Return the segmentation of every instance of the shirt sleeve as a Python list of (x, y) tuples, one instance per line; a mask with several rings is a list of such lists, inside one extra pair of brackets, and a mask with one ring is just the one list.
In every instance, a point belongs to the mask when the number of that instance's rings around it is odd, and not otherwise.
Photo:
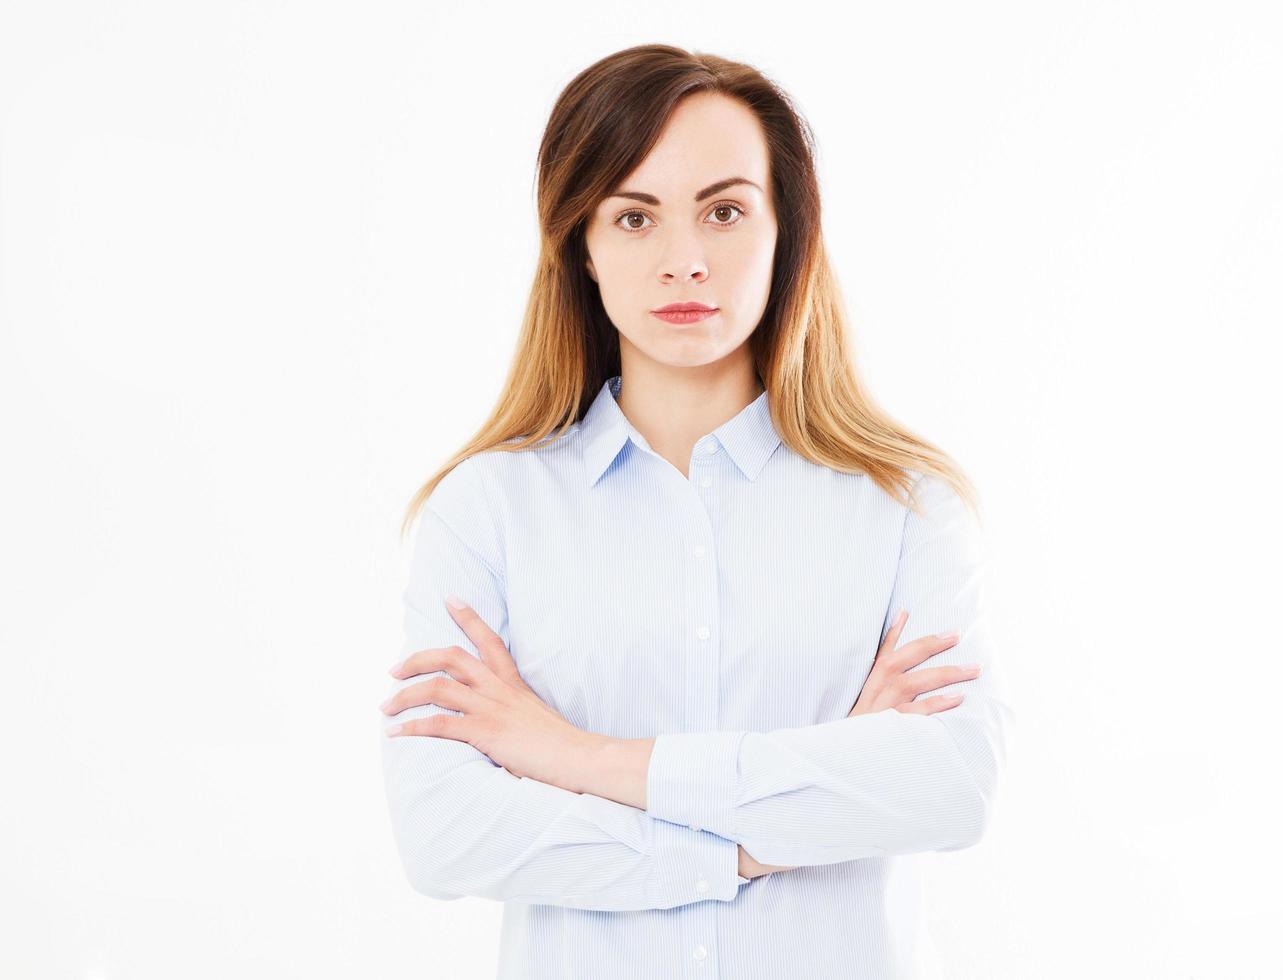
[[(417, 892), (446, 901), (465, 896), (608, 911), (668, 908), (710, 899), (731, 901), (748, 879), (738, 874), (738, 848), (734, 842), (709, 832), (660, 820), (633, 806), (514, 775), (466, 742), (432, 736), (384, 736), (381, 731), (392, 724), (444, 712), (463, 713), (435, 705), (419, 705), (379, 720), (385, 785), (395, 843), (408, 880)], [(466, 459), (439, 481), (422, 514), (414, 539), (408, 585), (404, 593), (404, 656), (422, 649), (457, 645), (479, 659), (477, 648), (449, 615), (443, 599), (452, 592), (462, 597), (508, 644), (508, 625), (501, 552), (484, 504), (484, 486)], [(393, 692), (443, 672), (393, 681)]]
[(896, 853), (957, 850), (979, 842), (991, 814), (1013, 714), (983, 608), (983, 543), (978, 522), (950, 484), (929, 473), (914, 482), (922, 513), (907, 512), (896, 578), (882, 631), (883, 638), (897, 609), (909, 611), (897, 648), (925, 635), (960, 630), (959, 642), (909, 671), (976, 662), (983, 668), (979, 676), (922, 693), (915, 700), (956, 692), (965, 698), (959, 705), (928, 716), (889, 709), (804, 727), (773, 730), (662, 734), (656, 737), (647, 774), (647, 812), (663, 820), (698, 826), (739, 843), (759, 862), (793, 866), (818, 865)]

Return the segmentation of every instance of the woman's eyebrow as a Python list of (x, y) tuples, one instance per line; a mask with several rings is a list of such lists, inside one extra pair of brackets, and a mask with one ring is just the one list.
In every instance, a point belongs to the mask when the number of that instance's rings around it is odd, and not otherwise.
[[(742, 177), (729, 177), (711, 184), (698, 192), (693, 201), (698, 202), (731, 186), (742, 184), (747, 184), (762, 192), (762, 188), (754, 182)], [(661, 202), (653, 195), (643, 192), (619, 190), (613, 193), (608, 197), (621, 197), (635, 200), (655, 206), (660, 206)]]

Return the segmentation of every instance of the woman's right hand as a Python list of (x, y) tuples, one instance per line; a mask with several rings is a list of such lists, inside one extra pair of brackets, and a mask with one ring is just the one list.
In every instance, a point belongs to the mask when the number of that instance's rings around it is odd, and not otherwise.
[(960, 639), (957, 632), (924, 636), (896, 650), (895, 645), (907, 619), (907, 612), (901, 609), (893, 622), (875, 658), (874, 664), (848, 717), (860, 714), (873, 713), (892, 707), (904, 713), (933, 714), (954, 707), (962, 701), (962, 695), (936, 696), (919, 701), (912, 700), (919, 694), (977, 677), (981, 671), (979, 667), (944, 666), (909, 672), (913, 668), (930, 657), (953, 646)]

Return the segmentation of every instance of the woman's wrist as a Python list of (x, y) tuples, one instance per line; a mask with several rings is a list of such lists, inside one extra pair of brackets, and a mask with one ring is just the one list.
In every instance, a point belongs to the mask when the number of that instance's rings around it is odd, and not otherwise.
[(581, 737), (579, 750), (567, 754), (567, 763), (571, 770), (557, 784), (578, 793), (594, 795), (643, 810), (647, 807), (646, 793), (648, 769), (654, 738), (624, 739), (584, 732)]
[(737, 845), (738, 851), (738, 872), (741, 876), (752, 878), (779, 871), (796, 870), (796, 866), (780, 866), (764, 864), (753, 858), (741, 845)]

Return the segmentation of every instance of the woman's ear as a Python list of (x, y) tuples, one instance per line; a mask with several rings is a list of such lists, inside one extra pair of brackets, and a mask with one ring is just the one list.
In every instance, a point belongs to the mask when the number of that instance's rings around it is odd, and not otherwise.
[(587, 259), (586, 262), (586, 266), (588, 273), (594, 282), (599, 282), (596, 275), (591, 259)]

